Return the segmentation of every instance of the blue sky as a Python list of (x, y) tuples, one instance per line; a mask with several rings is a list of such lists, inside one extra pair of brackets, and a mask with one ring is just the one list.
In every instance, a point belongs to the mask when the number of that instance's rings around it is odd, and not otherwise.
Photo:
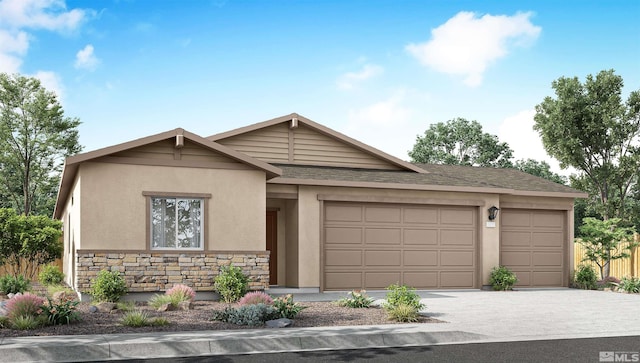
[(128, 1), (0, 0), (0, 72), (15, 72), (39, 77), (47, 87), (58, 92), (67, 116), (81, 118), (80, 141), (88, 151), (179, 127), (206, 136), (295, 112), (405, 160), (418, 134), (422, 134), (431, 124), (459, 117), (480, 121), (486, 131), (497, 135), (514, 149), (517, 158), (548, 159), (535, 132), (531, 129), (535, 105), (552, 93), (550, 83), (562, 75), (581, 78), (612, 67), (625, 81), (625, 94), (640, 87), (640, 1), (354, 1), (222, 1)]

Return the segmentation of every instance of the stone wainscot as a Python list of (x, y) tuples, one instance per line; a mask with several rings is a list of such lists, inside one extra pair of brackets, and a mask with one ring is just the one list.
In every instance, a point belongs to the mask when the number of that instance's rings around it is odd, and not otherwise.
[(91, 282), (101, 270), (118, 271), (122, 273), (127, 283), (129, 292), (154, 292), (165, 291), (176, 284), (184, 284), (190, 286), (196, 291), (214, 291), (214, 279), (218, 274), (221, 267), (231, 265), (240, 267), (249, 278), (249, 289), (254, 290), (263, 290), (269, 287), (269, 251), (247, 252), (232, 251), (172, 253), (154, 252), (137, 252), (127, 251), (109, 252), (87, 251), (78, 250), (77, 254), (76, 267), (76, 288), (79, 292), (88, 293), (91, 286)]

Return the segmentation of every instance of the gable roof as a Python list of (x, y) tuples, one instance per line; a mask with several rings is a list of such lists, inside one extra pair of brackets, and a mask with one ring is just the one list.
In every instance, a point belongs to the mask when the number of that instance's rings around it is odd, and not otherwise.
[(175, 138), (177, 143), (183, 145), (185, 140), (190, 141), (201, 147), (223, 155), (248, 166), (265, 172), (268, 179), (281, 175), (282, 171), (278, 168), (272, 165), (244, 154), (180, 128), (119, 144), (96, 150), (71, 156), (66, 159), (59, 187), (57, 199), (54, 212), (54, 218), (60, 218), (60, 214), (62, 210), (63, 204), (67, 199), (76, 176), (78, 167), (81, 163), (94, 160), (128, 150), (173, 138)]
[(329, 186), (363, 187), (438, 191), (491, 193), (536, 196), (547, 196), (572, 198), (587, 197), (585, 193), (563, 185), (513, 169), (488, 168), (444, 165), (415, 164), (430, 172), (419, 174), (408, 171), (368, 170), (349, 168), (278, 164), (274, 164), (284, 171), (281, 176), (270, 180), (269, 183), (274, 184), (320, 185)]
[(299, 125), (303, 125), (319, 133), (348, 146), (401, 169), (411, 171), (417, 173), (426, 173), (426, 171), (408, 162), (395, 157), (338, 132), (315, 122), (307, 118), (296, 113), (287, 115), (233, 130), (209, 136), (208, 139), (215, 141), (220, 141), (240, 135), (249, 133), (284, 123), (290, 123), (296, 127)]

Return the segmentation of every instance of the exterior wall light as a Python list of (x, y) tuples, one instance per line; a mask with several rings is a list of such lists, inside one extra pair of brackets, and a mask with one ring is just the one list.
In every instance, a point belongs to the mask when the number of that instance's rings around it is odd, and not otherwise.
[(494, 206), (493, 206), (488, 209), (489, 214), (487, 218), (491, 221), (495, 220), (497, 217), (498, 213), (500, 209), (498, 207)]

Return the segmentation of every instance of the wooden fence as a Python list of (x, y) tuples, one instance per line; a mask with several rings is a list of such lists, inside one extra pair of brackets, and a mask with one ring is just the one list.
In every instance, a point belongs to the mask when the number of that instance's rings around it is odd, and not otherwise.
[[(631, 256), (629, 258), (619, 259), (612, 261), (610, 267), (610, 275), (619, 278), (630, 276), (640, 277), (640, 246), (633, 248), (630, 252)], [(574, 243), (574, 268), (576, 268), (582, 264), (592, 265), (599, 277), (599, 268), (594, 262), (583, 262), (582, 260), (585, 254), (585, 247), (579, 243)], [(634, 238), (636, 243), (640, 242), (640, 234), (635, 234)]]
[[(0, 276), (1, 276), (11, 272), (10, 267), (5, 265), (1, 265), (0, 268)], [(63, 264), (62, 259), (56, 259), (55, 261), (50, 264), (57, 265), (62, 272)], [(36, 273), (34, 277), (37, 281), (38, 276), (37, 276), (41, 270), (44, 265), (43, 265), (38, 268)]]

